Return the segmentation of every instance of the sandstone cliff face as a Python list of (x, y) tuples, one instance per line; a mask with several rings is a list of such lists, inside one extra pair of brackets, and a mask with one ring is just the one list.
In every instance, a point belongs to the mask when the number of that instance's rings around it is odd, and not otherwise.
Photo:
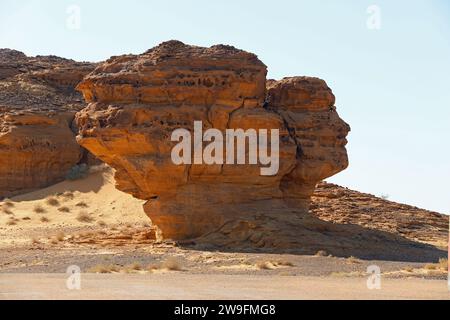
[(79, 63), (69, 60), (51, 56), (46, 57), (42, 56), (30, 58), (20, 52), (1, 48), (0, 53), (0, 198), (47, 186), (63, 179), (70, 168), (77, 164), (82, 155), (82, 150), (75, 140), (75, 134), (71, 129), (71, 124), (76, 112), (83, 107), (82, 96), (73, 89), (82, 80), (85, 75), (93, 70), (96, 65), (88, 63)]
[[(279, 82), (271, 82), (268, 91), (266, 87), (266, 67), (255, 55), (227, 46), (215, 46), (208, 48), (189, 46), (177, 41), (169, 41), (139, 56), (113, 57), (84, 79), (78, 88), (90, 104), (86, 109), (77, 114), (76, 120), (80, 130), (78, 141), (84, 147), (117, 170), (118, 189), (148, 201), (144, 208), (151, 219), (161, 230), (164, 237), (175, 239), (195, 238), (230, 227), (244, 230), (260, 228), (262, 233), (253, 240), (263, 246), (266, 241), (270, 242), (266, 235), (284, 228), (271, 221), (275, 218), (281, 225), (290, 223), (308, 210), (310, 197), (317, 182), (346, 168), (347, 158), (345, 147), (349, 126), (339, 118), (334, 107), (334, 95), (323, 80), (303, 77), (285, 79)], [(194, 121), (203, 121), (204, 129), (280, 129), (280, 169), (276, 176), (261, 176), (259, 165), (174, 165), (171, 159), (171, 151), (175, 144), (170, 141), (171, 133), (178, 128), (193, 130)]]

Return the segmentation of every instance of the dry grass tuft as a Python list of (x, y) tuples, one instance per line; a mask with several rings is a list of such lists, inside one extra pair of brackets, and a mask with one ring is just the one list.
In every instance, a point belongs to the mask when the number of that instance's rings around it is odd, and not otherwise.
[(327, 252), (323, 250), (319, 250), (315, 255), (317, 257), (327, 257), (328, 255), (328, 253)]
[(28, 217), (23, 217), (22, 220), (27, 221), (31, 220), (31, 218), (27, 216)]
[(11, 226), (13, 226), (17, 224), (18, 220), (13, 218), (10, 218), (6, 223), (6, 225)]
[(178, 258), (174, 257), (171, 257), (167, 259), (162, 263), (162, 268), (172, 271), (183, 271), (182, 263)]
[(14, 214), (10, 209), (6, 207), (2, 207), (2, 210), (4, 214), (10, 215), (14, 215)]
[(11, 200), (7, 199), (6, 198), (3, 202), (3, 206), (7, 208), (13, 208), (15, 205)]
[(60, 231), (62, 232), (58, 232), (55, 237), (56, 240), (60, 242), (63, 241), (64, 241), (65, 237), (65, 236), (64, 232)]
[(67, 192), (64, 192), (61, 196), (67, 200), (73, 200), (75, 196), (74, 197), (74, 193), (70, 191), (65, 191)]
[(83, 211), (79, 213), (76, 219), (80, 222), (87, 223), (91, 223), (95, 220), (90, 216), (90, 214), (84, 211)]
[(64, 206), (58, 209), (59, 212), (68, 213), (71, 211), (69, 207)]
[(106, 222), (105, 222), (101, 220), (97, 222), (98, 226), (102, 227), (106, 227), (107, 226)]
[(346, 259), (346, 260), (348, 263), (355, 264), (359, 264), (362, 262), (359, 259), (353, 256), (351, 256)]
[(60, 202), (54, 197), (50, 197), (46, 199), (46, 203), (50, 206), (56, 207), (60, 206)]
[(36, 205), (33, 209), (34, 212), (39, 214), (46, 213), (46, 210), (40, 205)]
[(50, 219), (44, 216), (40, 218), (40, 220), (42, 223), (46, 223), (50, 222)]
[(116, 273), (120, 272), (120, 267), (115, 265), (98, 265), (94, 267), (87, 270), (89, 271), (86, 272), (90, 273), (105, 274), (112, 273)]
[(125, 267), (125, 270), (129, 272), (131, 271), (131, 272), (135, 271), (139, 271), (143, 270), (143, 269), (140, 263), (134, 262), (136, 263), (133, 263)]
[(88, 204), (87, 204), (84, 202), (80, 202), (75, 205), (78, 207), (83, 208), (87, 208), (89, 207)]

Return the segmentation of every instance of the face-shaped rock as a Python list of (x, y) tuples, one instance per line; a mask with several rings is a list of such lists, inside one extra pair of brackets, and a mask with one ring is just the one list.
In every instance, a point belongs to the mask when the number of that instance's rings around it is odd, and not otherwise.
[[(310, 78), (293, 78), (271, 83), (266, 90), (266, 67), (255, 55), (227, 46), (215, 46), (208, 48), (190, 46), (172, 40), (137, 56), (130, 55), (112, 58), (89, 75), (78, 87), (90, 105), (75, 117), (80, 130), (79, 143), (115, 169), (119, 189), (149, 202), (144, 206), (147, 213), (166, 238), (181, 239), (196, 238), (232, 226), (229, 235), (246, 237), (250, 230), (259, 230), (254, 242), (265, 241), (266, 235), (278, 228), (284, 229), (288, 220), (295, 225), (298, 215), (307, 211), (310, 197), (317, 182), (346, 168), (345, 138), (350, 128), (338, 116), (334, 107), (334, 96), (322, 80)], [(225, 138), (228, 129), (279, 131), (279, 168), (275, 175), (261, 176), (261, 165), (249, 164), (173, 164), (171, 152), (177, 142), (171, 141), (171, 134), (178, 129), (185, 129), (194, 134), (194, 121), (201, 121), (204, 130), (218, 129)], [(287, 247), (290, 242), (288, 236), (284, 241)]]

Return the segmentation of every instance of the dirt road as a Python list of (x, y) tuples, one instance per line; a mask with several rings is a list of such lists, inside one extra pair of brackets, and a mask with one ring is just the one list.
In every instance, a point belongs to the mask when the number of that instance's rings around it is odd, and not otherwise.
[(274, 277), (263, 276), (195, 275), (176, 273), (168, 274), (138, 275), (107, 275), (81, 274), (81, 290), (68, 290), (66, 285), (67, 275), (55, 274), (39, 274), (33, 275), (19, 274), (0, 274), (0, 299), (107, 299), (167, 299), (171, 300), (186, 299), (222, 299), (226, 300), (235, 299), (298, 299), (450, 299), (450, 293), (447, 286), (447, 281), (439, 280), (405, 279), (381, 279), (381, 290), (368, 290), (365, 278), (309, 277), (278, 276)]

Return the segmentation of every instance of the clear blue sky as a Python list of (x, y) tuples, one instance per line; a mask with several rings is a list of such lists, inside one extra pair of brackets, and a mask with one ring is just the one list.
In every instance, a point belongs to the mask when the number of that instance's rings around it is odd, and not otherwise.
[[(18, 49), (29, 55), (53, 54), (78, 60), (100, 61), (117, 54), (142, 52), (165, 40), (178, 39), (186, 43), (207, 46), (219, 43), (229, 44), (256, 53), (268, 67), (270, 78), (298, 75), (318, 76), (326, 80), (337, 96), (337, 107), (341, 115), (352, 127), (348, 148), (351, 163), (349, 169), (328, 180), (345, 186), (377, 195), (386, 194), (393, 200), (450, 214), (450, 0), (373, 0), (245, 1), (241, 0), (201, 1), (76, 0), (68, 1), (41, 0), (37, 1), (0, 0), (0, 46)], [(381, 9), (381, 30), (371, 30), (366, 27), (367, 8), (374, 3)], [(67, 28), (67, 6), (77, 4), (81, 9), (81, 27), (78, 31)]]

